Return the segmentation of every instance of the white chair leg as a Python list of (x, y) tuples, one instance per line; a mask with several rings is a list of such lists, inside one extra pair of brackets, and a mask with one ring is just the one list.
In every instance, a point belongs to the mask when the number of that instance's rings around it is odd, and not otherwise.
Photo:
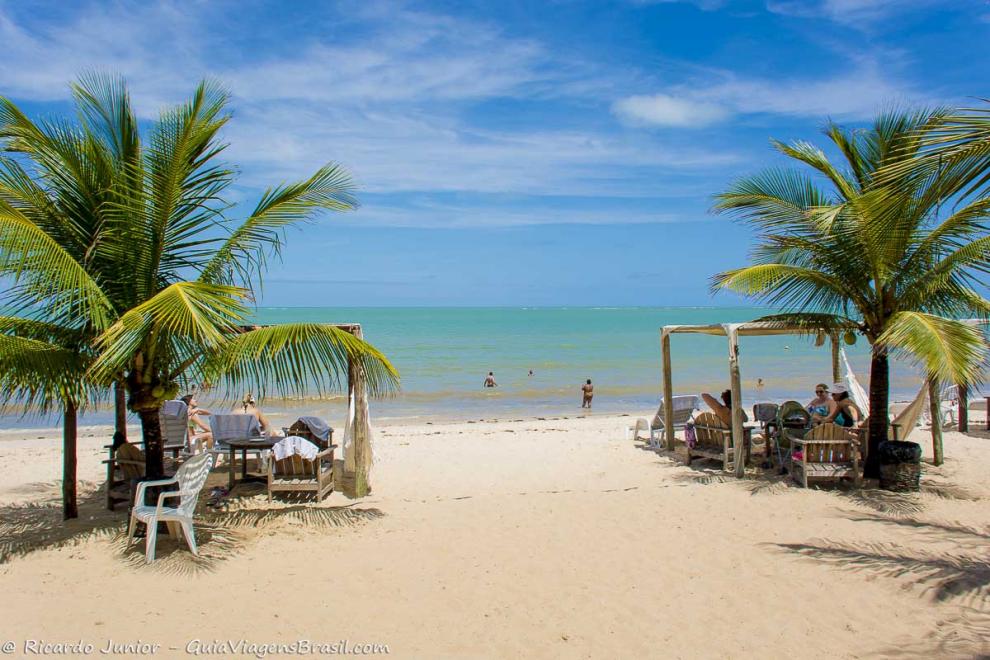
[(134, 535), (136, 531), (137, 519), (133, 514), (130, 517), (127, 538), (127, 544), (130, 545), (134, 542)]
[(191, 523), (183, 520), (180, 524), (188, 546), (193, 555), (198, 555), (198, 550), (196, 542), (194, 529)]
[(152, 563), (155, 559), (156, 538), (157, 536), (158, 523), (157, 519), (153, 518), (146, 523), (146, 563)]

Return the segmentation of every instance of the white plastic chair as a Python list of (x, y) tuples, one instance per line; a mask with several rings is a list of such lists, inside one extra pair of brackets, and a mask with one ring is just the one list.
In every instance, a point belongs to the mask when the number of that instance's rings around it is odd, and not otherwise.
[[(664, 406), (664, 401), (661, 396), (657, 412), (652, 421), (645, 418), (637, 419), (634, 426), (627, 428), (627, 439), (630, 433), (633, 440), (638, 441), (640, 432), (648, 432), (650, 436), (649, 446), (654, 449), (658, 448), (665, 431)], [(673, 416), (672, 425), (675, 431), (682, 430), (690, 419), (692, 414), (698, 407), (700, 398), (696, 395), (672, 396)]]
[[(205, 483), (212, 465), (212, 454), (203, 452), (192, 457), (180, 466), (174, 478), (142, 482), (138, 484), (135, 497), (135, 505), (132, 509), (128, 532), (128, 544), (132, 543), (137, 523), (142, 521), (146, 526), (146, 563), (154, 562), (158, 522), (178, 523), (192, 553), (198, 555), (193, 524), (193, 516), (199, 493)], [(151, 486), (163, 486), (178, 483), (179, 490), (160, 493), (156, 506), (145, 505), (145, 490)], [(179, 504), (175, 507), (164, 507), (165, 499), (179, 497)]]

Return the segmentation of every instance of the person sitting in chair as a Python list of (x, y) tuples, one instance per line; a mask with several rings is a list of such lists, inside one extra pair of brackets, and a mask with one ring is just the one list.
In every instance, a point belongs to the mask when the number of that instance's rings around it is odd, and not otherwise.
[(839, 426), (849, 428), (856, 427), (863, 421), (864, 417), (862, 412), (850, 397), (846, 387), (839, 383), (835, 383), (832, 389), (832, 396), (835, 406), (831, 413), (822, 419), (822, 423), (833, 423)]
[[(726, 390), (721, 393), (721, 402), (712, 395), (708, 393), (701, 393), (702, 398), (713, 412), (727, 427), (731, 427), (732, 421), (732, 409), (731, 390)], [(743, 422), (748, 421), (748, 418), (743, 410)]]
[(835, 401), (829, 396), (829, 389), (826, 384), (821, 383), (815, 386), (815, 398), (807, 404), (806, 409), (811, 415), (811, 419), (812, 423), (817, 424), (821, 423), (827, 417), (832, 414), (835, 409), (836, 405)]
[(205, 444), (208, 449), (213, 449), (213, 444), (212, 433), (210, 427), (202, 420), (202, 416), (207, 416), (212, 415), (210, 411), (199, 407), (198, 403), (192, 394), (187, 394), (180, 399), (187, 404), (189, 434), (189, 441), (190, 447), (200, 440)]

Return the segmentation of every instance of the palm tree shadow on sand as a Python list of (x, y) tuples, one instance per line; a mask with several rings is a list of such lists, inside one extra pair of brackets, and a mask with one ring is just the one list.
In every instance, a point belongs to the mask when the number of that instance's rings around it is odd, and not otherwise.
[(215, 570), (219, 564), (244, 552), (262, 535), (276, 533), (283, 528), (298, 528), (331, 531), (354, 527), (382, 518), (385, 514), (377, 508), (361, 507), (354, 503), (341, 506), (324, 506), (307, 497), (281, 498), (270, 504), (263, 498), (232, 498), (229, 509), (214, 511), (200, 509), (194, 520), (199, 556), (193, 555), (182, 538), (176, 539), (162, 531), (158, 534), (155, 563), (145, 564), (145, 538), (137, 538), (131, 545), (125, 540), (128, 518), (124, 506), (112, 512), (105, 508), (105, 493), (101, 487), (84, 493), (79, 501), (79, 519), (62, 522), (60, 504), (53, 502), (0, 506), (0, 565), (39, 551), (73, 546), (95, 539), (107, 540), (117, 559), (137, 569), (176, 574), (192, 575)]
[(953, 544), (953, 551), (930, 551), (894, 543), (852, 544), (836, 542), (789, 544), (771, 544), (774, 548), (875, 578), (906, 579), (909, 587), (919, 589), (923, 595), (936, 603), (954, 602), (960, 606), (960, 615), (940, 620), (938, 628), (923, 639), (889, 648), (877, 654), (886, 657), (990, 657), (990, 528), (978, 528), (957, 523), (926, 521), (913, 517), (855, 513), (850, 514), (850, 520), (909, 529), (925, 547), (937, 542)]

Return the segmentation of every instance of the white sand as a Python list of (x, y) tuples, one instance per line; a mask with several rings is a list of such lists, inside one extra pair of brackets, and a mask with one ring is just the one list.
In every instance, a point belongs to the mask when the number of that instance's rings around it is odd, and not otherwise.
[(353, 502), (336, 492), (320, 505), (268, 504), (257, 486), (232, 502), (230, 512), (204, 516), (199, 561), (168, 538), (159, 541), (159, 561), (146, 568), (140, 545), (126, 552), (121, 536), (126, 517), (102, 511), (100, 450), (107, 430), (84, 429), (79, 453), (83, 517), (64, 526), (59, 520), (59, 443), (54, 432), (0, 433), (0, 553), (0, 640), (89, 641), (99, 648), (108, 639), (162, 643), (158, 657), (183, 657), (188, 640), (243, 639), (253, 643), (342, 640), (388, 644), (394, 657), (809, 657), (967, 657), (990, 652), (990, 500), (990, 440), (948, 433), (944, 467), (926, 467), (925, 491), (918, 495), (802, 489), (776, 479), (729, 479), (710, 464), (690, 468), (622, 440), (628, 416), (386, 427), (379, 432), (373, 495)]

